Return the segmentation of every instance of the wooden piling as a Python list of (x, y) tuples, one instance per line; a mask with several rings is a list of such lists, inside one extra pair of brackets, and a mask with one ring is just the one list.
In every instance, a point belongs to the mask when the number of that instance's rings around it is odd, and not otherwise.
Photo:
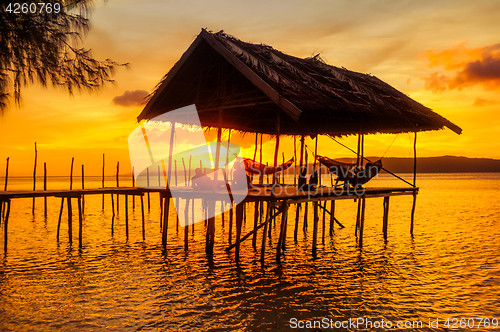
[(167, 242), (168, 222), (168, 216), (170, 204), (170, 195), (165, 195), (163, 207), (163, 218), (162, 237), (162, 245), (165, 249), (166, 248)]
[(416, 204), (417, 192), (416, 189), (413, 193), (413, 201), (412, 205), (411, 218), (410, 233), (413, 237), (414, 223), (414, 219)]
[[(135, 180), (134, 171), (134, 167), (132, 167), (132, 187), (135, 188)], [(134, 212), (135, 210), (135, 195), (132, 195), (133, 199), (132, 201), (133, 205), (132, 207)]]
[(240, 252), (240, 245), (241, 231), (243, 220), (243, 211), (245, 208), (245, 203), (241, 202), (241, 203), (236, 205), (236, 236), (235, 245), (236, 243), (235, 250), (235, 259), (238, 263), (239, 262)]
[(276, 252), (276, 260), (279, 264), (281, 255), (283, 241), (286, 236), (286, 228), (288, 209), (288, 204), (287, 200), (283, 200), (282, 205), (282, 214), (280, 231)]
[(334, 224), (335, 216), (334, 218), (335, 208), (335, 200), (331, 200), (330, 220), (329, 235), (332, 236), (333, 236), (334, 232)]
[[(48, 190), (47, 189), (47, 169), (46, 162), (44, 162), (44, 191)], [(44, 216), (47, 217), (47, 198), (45, 195), (44, 200)]]
[(61, 198), (61, 203), (59, 215), (57, 229), (57, 241), (59, 241), (60, 229), (62, 217), (64, 204), (64, 197)]
[[(148, 213), (150, 210), (150, 192), (147, 192), (147, 197), (148, 209)], [(150, 186), (149, 177), (149, 167), (145, 170), (147, 170), (147, 188), (151, 187)]]
[(145, 239), (145, 221), (144, 206), (143, 195), (140, 196), (141, 205), (142, 223), (142, 235), (144, 241)]
[(305, 202), (304, 205), (304, 218), (303, 231), (306, 231), (308, 227), (308, 207), (309, 203), (307, 202)]
[(190, 200), (188, 199), (186, 199), (185, 208), (185, 212), (184, 210), (185, 215), (184, 236), (184, 247), (185, 251), (188, 251), (188, 240), (189, 222), (189, 204)]
[[(81, 178), (82, 184), (82, 189), (85, 189), (84, 180), (84, 165), (82, 164)], [(82, 195), (81, 200), (81, 206), (82, 212), (83, 214), (85, 203), (85, 197), (86, 196)]]
[(83, 241), (83, 223), (82, 204), (82, 196), (84, 195), (80, 195), (77, 199), (78, 199), (78, 208), (79, 226), (79, 247), (82, 247)]
[(113, 194), (111, 194), (111, 198), (112, 212), (112, 221), (111, 225), (112, 235), (114, 232), (114, 224), (115, 214), (114, 201)]
[(260, 259), (261, 263), (264, 263), (265, 255), (266, 240), (266, 236), (267, 228), (271, 226), (269, 226), (269, 221), (271, 205), (269, 204), (267, 205), (266, 214), (264, 228), (262, 239), (261, 248), (261, 252)]
[(128, 195), (125, 195), (125, 218), (126, 234), (127, 240), (129, 236), (129, 228), (128, 211)]
[[(119, 161), (117, 162), (116, 171), (116, 187), (119, 187)], [(116, 198), (116, 213), (118, 216), (119, 212), (119, 196), (117, 193)]]
[(319, 219), (318, 214), (318, 202), (314, 202), (313, 204), (314, 208), (314, 212), (313, 229), (312, 253), (315, 258), (317, 251), (317, 242), (318, 222)]
[(72, 190), (73, 184), (73, 171), (74, 161), (74, 157), (72, 157), (70, 172), (70, 190)]
[(325, 200), (324, 202), (323, 211), (322, 228), (322, 244), (325, 244), (325, 240), (326, 222), (326, 206), (327, 202)]
[(68, 215), (68, 233), (69, 243), (72, 243), (72, 212), (71, 197), (67, 197)]
[(383, 205), (384, 209), (383, 214), (383, 228), (384, 240), (387, 241), (388, 229), (388, 221), (389, 203), (389, 196), (385, 197), (384, 196)]
[(7, 252), (8, 242), (8, 224), (10, 213), (11, 204), (11, 200), (9, 198), (6, 202), (6, 213), (4, 221), (4, 252)]
[(232, 239), (233, 225), (233, 215), (234, 211), (233, 206), (233, 202), (230, 202), (231, 206), (230, 205), (229, 216), (229, 221), (228, 242), (231, 246), (232, 243)]
[[(103, 152), (103, 156), (102, 173), (102, 188), (104, 188), (105, 184), (105, 155)], [(102, 198), (102, 210), (104, 210), (105, 204), (105, 196), (103, 193)]]
[(362, 202), (361, 207), (361, 213), (359, 229), (359, 247), (362, 247), (363, 245), (363, 237), (364, 229), (365, 213), (366, 201), (366, 197), (364, 196), (359, 200)]
[(296, 203), (296, 214), (295, 219), (294, 236), (294, 240), (297, 241), (298, 235), (299, 220), (300, 214), (300, 208), (301, 206), (299, 202), (297, 205)]
[(254, 205), (254, 231), (252, 239), (252, 245), (254, 249), (255, 250), (256, 250), (257, 238), (257, 234), (256, 229), (258, 224), (259, 210), (259, 202), (255, 202)]
[[(37, 160), (37, 144), (35, 141), (34, 145), (35, 149), (34, 163), (33, 180), (33, 191), (37, 190), (36, 189), (36, 178)], [(34, 216), (35, 210), (35, 197), (33, 197), (32, 204), (32, 213)]]
[(9, 163), (10, 157), (7, 157), (6, 160), (6, 167), (5, 178), (4, 187), (4, 191), (7, 191), (8, 178), (9, 168)]

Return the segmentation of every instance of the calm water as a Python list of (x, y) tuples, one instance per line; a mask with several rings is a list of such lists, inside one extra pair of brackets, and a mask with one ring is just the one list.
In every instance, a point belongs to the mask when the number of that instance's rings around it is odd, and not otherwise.
[[(361, 317), (377, 321), (423, 320), (423, 328), (409, 328), (405, 331), (446, 330), (442, 323), (448, 318), (500, 318), (500, 202), (500, 174), (433, 174), (420, 176), (418, 182), (421, 189), (417, 202), (415, 233), (413, 239), (409, 234), (411, 197), (393, 197), (390, 202), (389, 239), (384, 243), (382, 232), (382, 198), (367, 200), (364, 248), (357, 248), (354, 233), (356, 204), (351, 200), (338, 202), (336, 216), (347, 228), (336, 228), (334, 237), (319, 238), (318, 258), (311, 256), (312, 226), (304, 233), (300, 227), (298, 242), (293, 242), (293, 225), (288, 228), (287, 247), (280, 266), (274, 261), (277, 230), (274, 225), (264, 267), (259, 264), (259, 252), (254, 252), (250, 241), (243, 242), (241, 264), (235, 264), (233, 252), (226, 253), (228, 225), (217, 221), (215, 254), (212, 262), (204, 254), (204, 224), (197, 224), (194, 235), (190, 232), (190, 252), (184, 253), (183, 234), (170, 222), (168, 250), (164, 252), (160, 244), (158, 195), (151, 195), (151, 211), (146, 214), (146, 241), (142, 240), (139, 202), (131, 216), (130, 238), (125, 238), (123, 197), (120, 203), (120, 213), (115, 220), (115, 232), (111, 233), (111, 209), (108, 195), (105, 210), (101, 211), (101, 196), (86, 197), (83, 248), (79, 249), (76, 230), (74, 246), (68, 244), (66, 218), (63, 218), (61, 241), (55, 242), (60, 199), (49, 198), (48, 218), (43, 216), (43, 199), (37, 199), (35, 217), (31, 213), (31, 199), (13, 200), (9, 228), (8, 254), (0, 253), (0, 331), (43, 331), (50, 330), (73, 331), (118, 331), (291, 330), (290, 320), (316, 320), (324, 318), (340, 321)], [(9, 189), (31, 189), (30, 179), (10, 179)], [(401, 186), (397, 180), (383, 176), (370, 183), (374, 186), (384, 185)], [(48, 188), (67, 188), (67, 179), (60, 178), (58, 183), (53, 178)], [(252, 228), (252, 211), (248, 210), (244, 233)], [(101, 186), (97, 178), (87, 180), (86, 187)], [(428, 327), (428, 319), (439, 319), (439, 328)], [(477, 331), (500, 330), (481, 326)], [(368, 330), (361, 327), (334, 330)]]

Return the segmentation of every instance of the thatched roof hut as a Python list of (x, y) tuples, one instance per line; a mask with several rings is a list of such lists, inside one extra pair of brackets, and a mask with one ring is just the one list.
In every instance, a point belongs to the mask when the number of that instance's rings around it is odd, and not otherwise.
[[(308, 135), (325, 134), (336, 136), (353, 134), (398, 133), (437, 130), (447, 127), (458, 134), (462, 131), (458, 126), (372, 75), (359, 73), (326, 64), (319, 56), (303, 59), (285, 54), (266, 45), (246, 43), (223, 32), (212, 33), (203, 29), (198, 36), (153, 92), (138, 120), (149, 119), (168, 111), (192, 104), (196, 105), (203, 126), (230, 128), (246, 132), (256, 132), (268, 134), (277, 134), (276, 119), (280, 113), (280, 135)], [(222, 121), (218, 122), (221, 109), (223, 113)]]

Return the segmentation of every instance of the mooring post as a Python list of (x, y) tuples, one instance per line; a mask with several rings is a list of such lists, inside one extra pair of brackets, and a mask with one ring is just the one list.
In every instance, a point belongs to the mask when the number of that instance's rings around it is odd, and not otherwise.
[(410, 233), (413, 237), (414, 223), (414, 218), (416, 205), (417, 191), (418, 190), (414, 190), (413, 195), (413, 201), (411, 215), (411, 220)]
[(300, 203), (299, 203), (295, 205), (296, 207), (295, 225), (294, 230), (294, 240), (297, 241), (298, 235), (299, 220), (300, 214)]
[(189, 222), (189, 207), (190, 201), (187, 197), (185, 204), (185, 212), (184, 210), (185, 215), (184, 235), (184, 247), (185, 251), (188, 251), (188, 240)]
[(72, 212), (71, 197), (69, 196), (67, 197), (68, 215), (68, 231), (69, 243), (72, 243)]
[(142, 235), (144, 241), (145, 239), (145, 219), (144, 206), (143, 193), (140, 197), (141, 205), (142, 223)]
[(314, 211), (313, 230), (313, 238), (312, 249), (312, 253), (314, 257), (316, 256), (317, 248), (317, 241), (318, 223), (319, 219), (318, 212), (318, 202), (316, 201), (313, 203), (314, 207)]
[(7, 252), (8, 242), (8, 224), (10, 213), (11, 201), (9, 198), (6, 202), (6, 213), (4, 221), (4, 252)]
[(111, 194), (111, 198), (112, 212), (112, 221), (111, 226), (112, 234), (114, 234), (114, 223), (115, 215), (114, 200), (114, 196), (115, 195)]
[(256, 250), (257, 238), (257, 229), (259, 213), (259, 202), (255, 202), (254, 205), (254, 228), (253, 226), (254, 231), (252, 239), (252, 245), (254, 249), (255, 250)]
[(262, 239), (261, 248), (261, 252), (260, 259), (261, 263), (264, 263), (265, 256), (266, 238), (266, 233), (267, 229), (269, 226), (269, 222), (271, 205), (269, 204), (267, 205), (264, 228)]
[(235, 252), (235, 259), (238, 263), (240, 255), (240, 245), (241, 231), (243, 220), (243, 211), (245, 208), (245, 204), (246, 203), (242, 202), (238, 204), (237, 204), (235, 209), (236, 211), (236, 236), (235, 245), (236, 243)]
[(384, 196), (383, 207), (384, 205), (383, 224), (383, 228), (384, 240), (387, 241), (388, 233), (388, 221), (389, 203), (389, 196), (385, 197)]
[(334, 215), (335, 211), (335, 200), (332, 199), (331, 202), (330, 218), (330, 222), (329, 235), (332, 236), (333, 236), (334, 232), (334, 223), (335, 219)]
[(79, 220), (79, 247), (82, 247), (83, 241), (83, 224), (82, 205), (82, 195), (79, 195), (77, 199), (78, 199), (78, 210), (79, 216), (78, 214)]
[(363, 245), (363, 236), (364, 228), (365, 214), (366, 198), (363, 194), (363, 197), (360, 199), (362, 203), (361, 209), (361, 213), (359, 229), (359, 247), (362, 247)]
[[(35, 141), (34, 145), (35, 149), (34, 163), (33, 180), (33, 191), (37, 190), (36, 189), (36, 178), (37, 160), (37, 144)], [(34, 216), (35, 210), (35, 197), (33, 197), (32, 209), (32, 213)]]
[(59, 241), (60, 228), (61, 224), (62, 217), (64, 204), (64, 197), (62, 197), (61, 202), (60, 210), (59, 214), (57, 230), (57, 241)]
[(126, 234), (127, 240), (129, 236), (129, 228), (128, 211), (128, 195), (124, 195), (125, 199), (125, 218)]
[[(48, 190), (47, 189), (47, 171), (46, 162), (44, 162), (44, 191)], [(47, 217), (47, 196), (44, 196), (44, 216)]]

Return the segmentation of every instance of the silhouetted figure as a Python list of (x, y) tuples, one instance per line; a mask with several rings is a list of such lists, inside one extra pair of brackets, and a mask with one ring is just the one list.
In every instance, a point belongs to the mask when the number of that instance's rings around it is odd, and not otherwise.
[(251, 182), (251, 178), (247, 175), (243, 162), (235, 162), (233, 168), (234, 166), (234, 171), (233, 175), (234, 181), (232, 188), (237, 189), (246, 189), (247, 186), (250, 186)]

